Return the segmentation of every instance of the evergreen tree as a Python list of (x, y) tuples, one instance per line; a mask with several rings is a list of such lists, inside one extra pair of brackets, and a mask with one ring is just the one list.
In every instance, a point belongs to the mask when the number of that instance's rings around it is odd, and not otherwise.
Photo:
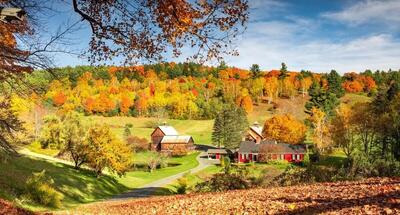
[(248, 126), (248, 122), (247, 118), (246, 113), (243, 109), (232, 104), (224, 107), (222, 111), (218, 114), (215, 120), (213, 128), (212, 139), (213, 143), (219, 147), (223, 146), (227, 148), (234, 148), (238, 147), (243, 135), (246, 130)]
[(250, 70), (252, 73), (252, 77), (255, 78), (259, 77), (260, 73), (260, 69), (258, 64), (252, 64), (252, 65), (250, 69)]
[(336, 95), (336, 97), (340, 98), (341, 97), (345, 94), (345, 92), (342, 86), (342, 79), (340, 75), (334, 70), (331, 70), (331, 71), (327, 76), (326, 78), (329, 86), (327, 91)]
[(332, 93), (326, 90), (319, 86), (319, 84), (315, 82), (314, 81), (309, 90), (310, 100), (305, 104), (306, 112), (306, 113), (311, 114), (311, 111), (313, 107), (315, 107), (321, 110), (326, 113), (328, 117), (334, 115), (334, 109), (338, 106), (340, 102), (335, 94)]
[(133, 125), (129, 123), (125, 125), (124, 130), (124, 137), (125, 139), (130, 136), (131, 136), (132, 132), (131, 133), (131, 129), (133, 126)]
[(288, 75), (287, 67), (286, 64), (282, 62), (281, 65), (280, 73), (279, 78), (279, 80), (284, 80)]

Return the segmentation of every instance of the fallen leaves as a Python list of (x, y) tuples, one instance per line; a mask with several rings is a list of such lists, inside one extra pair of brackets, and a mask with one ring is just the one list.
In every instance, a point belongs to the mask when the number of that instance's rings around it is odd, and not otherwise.
[(0, 214), (15, 215), (31, 215), (35, 213), (33, 213), (28, 211), (20, 208), (15, 207), (13, 204), (4, 200), (0, 199)]
[(372, 178), (360, 181), (355, 181), (331, 183), (321, 183), (310, 185), (271, 188), (267, 189), (254, 189), (223, 192), (168, 196), (164, 197), (157, 197), (120, 201), (115, 201), (99, 203), (84, 206), (71, 211), (65, 211), (60, 213), (81, 214), (313, 214), (317, 213), (326, 214), (400, 214), (400, 178)]

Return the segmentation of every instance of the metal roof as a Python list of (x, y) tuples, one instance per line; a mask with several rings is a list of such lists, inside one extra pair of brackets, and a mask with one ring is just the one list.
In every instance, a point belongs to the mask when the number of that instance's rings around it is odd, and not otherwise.
[(161, 143), (188, 143), (192, 138), (193, 137), (189, 136), (184, 135), (186, 136), (172, 135), (167, 135), (169, 136), (164, 136), (161, 141)]
[(166, 125), (162, 126), (158, 126), (158, 129), (159, 127), (161, 131), (166, 135), (170, 135), (174, 136), (179, 135), (177, 131), (176, 131), (174, 127), (170, 126), (165, 126)]
[(289, 154), (295, 153), (299, 153), (301, 154), (306, 153), (306, 146), (301, 144), (297, 145), (290, 144), (284, 143), (276, 143), (276, 141), (272, 140), (264, 140), (266, 141), (262, 141), (258, 144), (254, 142), (250, 141), (242, 141), (239, 148), (238, 152), (243, 153), (259, 153), (260, 147), (267, 145), (276, 145), (280, 147), (278, 148), (280, 151), (276, 153), (291, 153)]
[(251, 129), (261, 137), (263, 137), (262, 133), (263, 127), (255, 125), (249, 127), (251, 128)]
[(230, 150), (226, 149), (220, 149), (217, 148), (213, 149), (209, 149), (208, 148), (207, 153), (216, 154), (216, 153), (223, 154), (227, 154), (231, 153)]

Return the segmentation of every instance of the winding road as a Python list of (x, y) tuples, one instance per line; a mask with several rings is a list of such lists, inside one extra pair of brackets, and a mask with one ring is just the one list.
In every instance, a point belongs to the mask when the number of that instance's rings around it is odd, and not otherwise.
[(194, 173), (198, 172), (204, 169), (213, 164), (213, 161), (208, 160), (207, 157), (207, 153), (203, 151), (196, 158), (199, 164), (198, 166), (187, 171), (164, 178), (150, 183), (143, 186), (139, 188), (134, 189), (131, 191), (114, 196), (111, 200), (118, 200), (130, 198), (140, 198), (145, 197), (154, 196), (156, 191), (166, 185), (170, 184), (180, 178), (184, 176), (183, 175), (187, 173), (187, 172)]

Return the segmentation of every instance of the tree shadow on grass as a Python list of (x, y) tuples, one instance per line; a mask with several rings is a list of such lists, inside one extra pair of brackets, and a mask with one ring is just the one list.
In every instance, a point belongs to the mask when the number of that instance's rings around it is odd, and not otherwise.
[(400, 204), (396, 201), (389, 201), (389, 199), (400, 199), (400, 191), (393, 191), (391, 192), (385, 193), (377, 195), (359, 198), (348, 199), (326, 198), (316, 198), (296, 199), (287, 197), (275, 199), (275, 200), (284, 202), (285, 203), (293, 203), (295, 204), (303, 201), (311, 203), (312, 201), (317, 203), (309, 206), (296, 208), (295, 210), (278, 213), (280, 215), (293, 214), (316, 214), (336, 211), (347, 208), (362, 207), (368, 205), (374, 205), (380, 208), (392, 208), (390, 209), (400, 208)]
[(106, 175), (97, 178), (95, 174), (91, 171), (86, 169), (76, 170), (70, 165), (49, 161), (42, 159), (38, 159), (22, 155), (12, 159), (12, 160), (5, 164), (0, 164), (0, 188), (5, 187), (11, 192), (15, 192), (16, 196), (23, 194), (26, 180), (34, 172), (46, 170), (46, 175), (53, 179), (55, 188), (65, 196), (63, 201), (65, 205), (71, 205), (79, 203), (85, 203), (112, 197), (112, 196), (125, 191), (129, 189), (120, 183), (113, 177)]

